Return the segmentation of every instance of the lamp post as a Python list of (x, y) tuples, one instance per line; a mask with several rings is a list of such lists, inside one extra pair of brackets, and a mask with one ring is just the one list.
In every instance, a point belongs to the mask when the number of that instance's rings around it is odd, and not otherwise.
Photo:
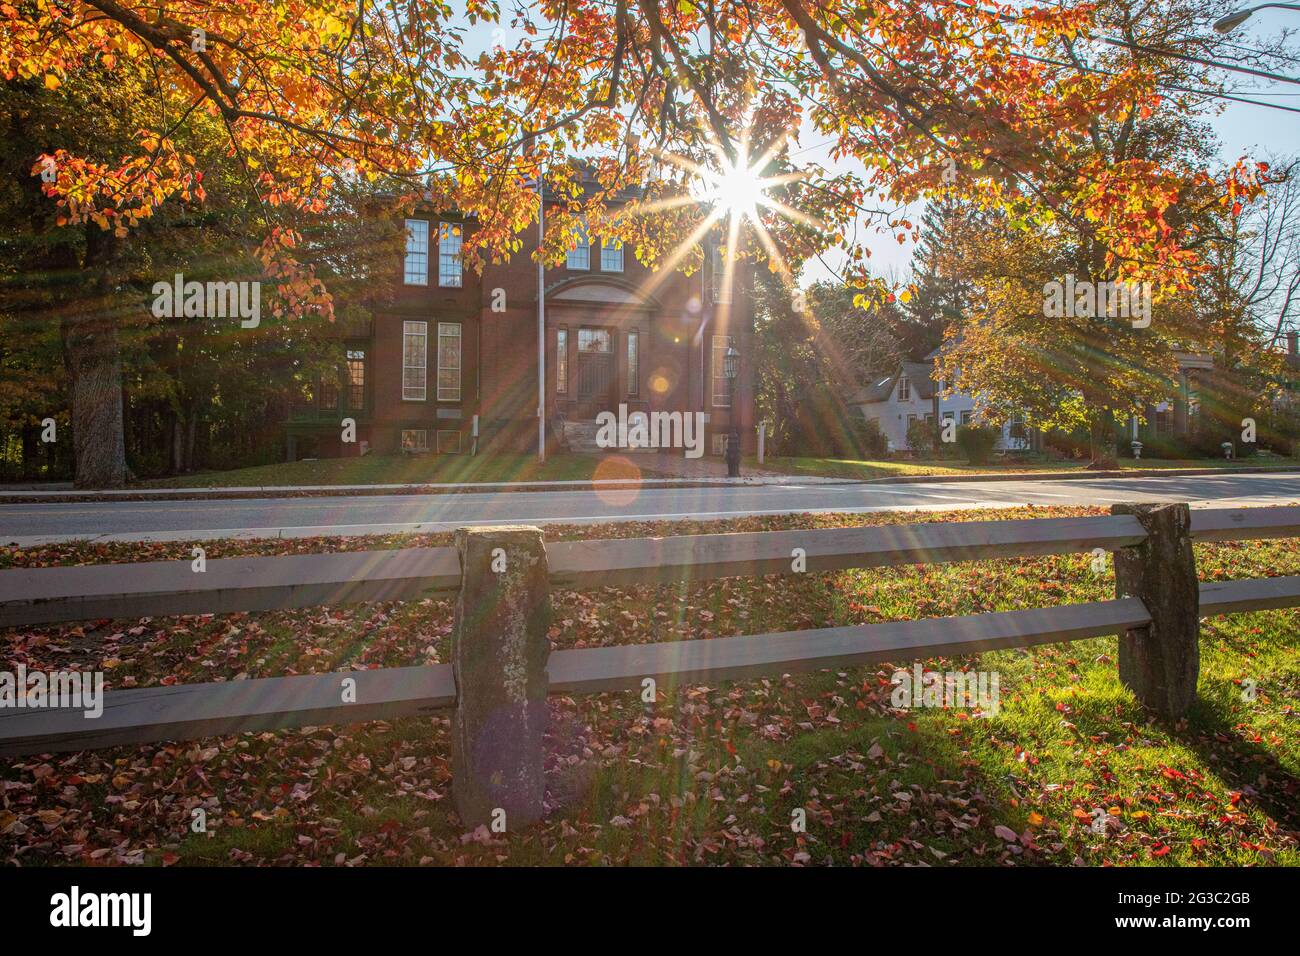
[(725, 455), (728, 471), (728, 477), (740, 477), (740, 460), (741, 456), (739, 423), (737, 417), (736, 394), (736, 383), (739, 371), (740, 353), (732, 346), (728, 346), (724, 359), (724, 373), (728, 382), (729, 408), (729, 430)]
[(1222, 34), (1226, 34), (1237, 28), (1259, 10), (1269, 8), (1300, 10), (1300, 5), (1283, 3), (1264, 3), (1222, 17), (1213, 24), (1215, 31)]

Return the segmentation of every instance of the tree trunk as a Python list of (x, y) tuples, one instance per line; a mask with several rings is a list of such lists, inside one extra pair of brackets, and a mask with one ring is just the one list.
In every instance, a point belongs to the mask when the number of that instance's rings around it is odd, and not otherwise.
[(123, 436), (122, 377), (117, 331), (110, 317), (89, 316), (63, 323), (63, 344), (71, 378), (73, 441), (75, 461), (75, 487), (80, 488), (119, 488), (124, 485), (127, 473)]
[(1109, 409), (1096, 409), (1090, 417), (1090, 448), (1091, 460), (1086, 468), (1092, 470), (1115, 470), (1119, 468), (1118, 453), (1114, 431), (1114, 415)]
[(198, 419), (198, 413), (192, 409), (188, 415), (185, 454), (185, 471), (189, 473), (195, 471), (195, 449)]
[(179, 412), (173, 411), (171, 417), (172, 423), (170, 447), (171, 451), (171, 474), (176, 475), (183, 471), (184, 459), (184, 448), (183, 423)]
[(88, 294), (63, 303), (61, 327), (65, 361), (71, 383), (71, 410), (75, 472), (74, 483), (77, 488), (120, 488), (128, 478), (125, 451), (122, 392), (123, 386), (118, 333), (119, 316), (114, 306), (114, 270), (118, 245), (110, 232), (88, 224), (85, 229), (86, 251), (80, 272), (83, 278), (91, 278)]

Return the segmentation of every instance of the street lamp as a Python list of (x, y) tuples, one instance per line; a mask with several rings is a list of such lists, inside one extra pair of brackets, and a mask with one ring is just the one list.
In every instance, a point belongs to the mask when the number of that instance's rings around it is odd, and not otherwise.
[(1251, 17), (1253, 13), (1261, 9), (1272, 8), (1295, 10), (1300, 10), (1300, 5), (1281, 3), (1264, 3), (1222, 17), (1213, 24), (1215, 31), (1224, 34), (1231, 32)]
[(736, 382), (739, 372), (740, 353), (732, 346), (728, 346), (724, 359), (724, 374), (728, 382), (729, 408), (729, 420), (730, 424), (725, 455), (729, 477), (740, 477), (740, 434), (736, 403)]

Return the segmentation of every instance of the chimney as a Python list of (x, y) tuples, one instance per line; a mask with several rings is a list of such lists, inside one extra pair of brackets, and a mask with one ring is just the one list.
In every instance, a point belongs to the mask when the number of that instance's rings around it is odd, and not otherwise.
[(1287, 334), (1288, 348), (1288, 352), (1293, 356), (1300, 355), (1300, 332), (1296, 331), (1289, 331)]

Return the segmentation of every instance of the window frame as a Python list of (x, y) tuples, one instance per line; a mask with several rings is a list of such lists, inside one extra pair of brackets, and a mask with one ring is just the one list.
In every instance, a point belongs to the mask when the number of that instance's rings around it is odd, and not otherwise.
[[(437, 322), (437, 365), (436, 394), (438, 402), (458, 403), (463, 400), (463, 350), (464, 346), (463, 327), (461, 322), (441, 322)], [(444, 338), (453, 338), (457, 339), (456, 362), (454, 366), (444, 364)], [(456, 383), (454, 387), (450, 386), (445, 387), (448, 393), (454, 392), (455, 397), (444, 397), (443, 371), (455, 373)], [(444, 332), (444, 329), (455, 330), (454, 336)]]
[(898, 399), (900, 402), (905, 401), (911, 401), (911, 383), (909, 378), (905, 373), (900, 376), (898, 388)]
[(556, 394), (568, 394), (568, 326), (557, 326), (556, 333)]
[(734, 291), (735, 269), (732, 270), (733, 287), (726, 287), (725, 283), (726, 273), (726, 263), (730, 256), (724, 257), (721, 243), (714, 243), (711, 248), (711, 299), (714, 304), (723, 305), (733, 304), (734, 298)]
[[(404, 258), (403, 284), (409, 286), (429, 286), (429, 220), (406, 218), (405, 223), (407, 237)], [(412, 278), (412, 256), (422, 257), (422, 270), (416, 271), (416, 278)], [(422, 228), (422, 249), (418, 248), (420, 244), (420, 229), (412, 229), (417, 225)]]
[[(428, 439), (428, 428), (401, 428), (399, 438), (399, 446), (402, 453), (409, 453), (413, 454), (426, 453), (429, 451)], [(423, 435), (423, 442), (408, 447), (406, 441), (406, 436), (408, 433), (415, 435)]]
[[(609, 328), (601, 326), (581, 326), (578, 331), (578, 352), (582, 352), (602, 354), (612, 354), (615, 349), (614, 337)], [(588, 341), (599, 341), (605, 343), (607, 347), (599, 349), (584, 349), (582, 343), (584, 335), (588, 335)]]
[[(600, 253), (599, 260), (601, 273), (623, 273), (625, 269), (624, 247), (621, 241), (614, 239), (602, 239), (600, 245)], [(606, 259), (607, 253), (617, 252), (617, 266), (611, 266)]]
[[(402, 371), (402, 401), (427, 402), (428, 321), (424, 320), (403, 320)], [(422, 366), (408, 363), (408, 338), (417, 337), (421, 340), (420, 347), (423, 362)], [(418, 370), (421, 374), (422, 385), (408, 384), (408, 372), (414, 372)], [(419, 391), (419, 397), (413, 397), (407, 393)], [(417, 326), (422, 327), (422, 331), (415, 330)]]
[[(713, 408), (732, 408), (730, 389), (725, 373), (725, 358), (728, 348), (734, 344), (734, 336), (713, 334), (711, 338), (710, 366), (711, 384), (711, 403)], [(718, 401), (720, 382), (725, 401)], [(719, 349), (719, 340), (723, 341)]]
[[(591, 259), (591, 250), (595, 243), (589, 232), (588, 233), (585, 221), (580, 224), (580, 234), (583, 240), (566, 252), (566, 270), (592, 272)], [(574, 258), (579, 252), (583, 253), (585, 260), (585, 265), (575, 264)]]
[(626, 356), (628, 365), (627, 374), (627, 393), (629, 397), (639, 397), (640, 393), (639, 384), (640, 358), (640, 331), (638, 327), (627, 331)]
[[(345, 372), (348, 403), (349, 409), (360, 410), (366, 408), (366, 391), (367, 355), (365, 349), (347, 349), (345, 353)], [(354, 373), (358, 368), (360, 372), (360, 382), (356, 381)], [(358, 389), (360, 395), (359, 400), (355, 400)]]
[[(438, 287), (443, 288), (463, 288), (463, 237), (464, 227), (463, 223), (440, 220), (438, 234)], [(454, 260), (454, 269), (446, 267), (445, 260)], [(454, 241), (454, 249), (445, 248)]]

